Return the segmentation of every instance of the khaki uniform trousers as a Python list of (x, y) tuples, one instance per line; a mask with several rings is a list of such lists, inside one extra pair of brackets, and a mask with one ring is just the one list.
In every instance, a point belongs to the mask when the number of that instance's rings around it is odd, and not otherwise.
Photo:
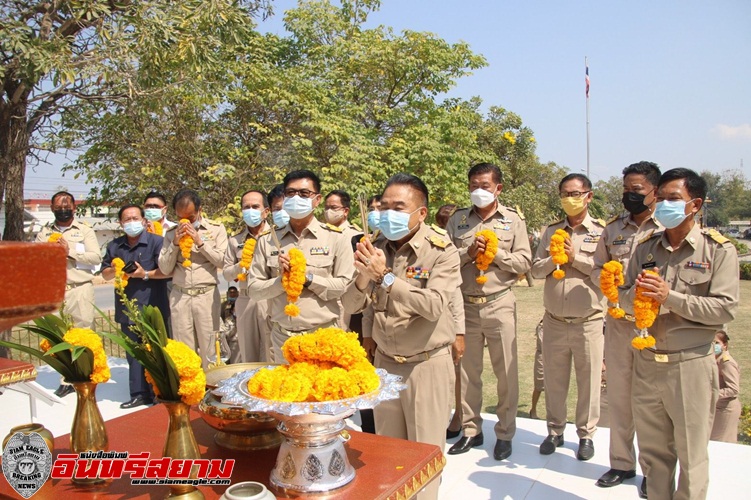
[(716, 408), (713, 425), (711, 431), (710, 440), (732, 443), (737, 443), (739, 421), (742, 411), (742, 407), (740, 402), (737, 398), (724, 407)]
[(544, 367), (542, 354), (543, 342), (543, 327), (542, 323), (538, 323), (535, 334), (536, 340), (536, 348), (534, 358), (533, 372), (534, 384), (534, 390), (540, 392), (544, 391)]
[(268, 314), (268, 302), (264, 300), (260, 301), (252, 300), (248, 297), (239, 296), (236, 302), (237, 332), (240, 355), (240, 362), (268, 362), (270, 357), (269, 352), (269, 345), (270, 335), (267, 318)]
[(567, 399), (569, 388), (572, 359), (575, 371), (578, 395), (576, 409), (575, 422), (579, 439), (592, 439), (599, 421), (601, 376), (604, 343), (601, 318), (581, 323), (567, 323), (556, 319), (546, 312), (543, 321), (543, 356), (548, 434), (553, 435), (563, 435), (567, 420)]
[[(374, 408), (376, 434), (435, 445), (444, 451), (445, 445), (446, 422), (451, 410), (455, 380), (453, 364), (449, 345), (445, 350), (441, 350), (426, 361), (414, 363), (398, 363), (376, 350), (374, 363), (376, 367), (384, 369), (391, 374), (401, 376), (407, 388), (399, 393), (399, 399), (384, 401)], [(437, 477), (416, 497), (421, 500), (432, 500), (437, 498), (440, 481)]]
[[(708, 445), (712, 418), (719, 393), (719, 378), (714, 355), (700, 355), (691, 359), (692, 353), (670, 354), (668, 362), (656, 362), (654, 353), (644, 350), (635, 354), (633, 378), (633, 404), (636, 430), (640, 455), (648, 471), (648, 496), (655, 499), (698, 500), (706, 498), (709, 480), (709, 468)], [(680, 462), (680, 473), (677, 492), (675, 483), (676, 460)]]
[(182, 291), (180, 287), (174, 286), (170, 294), (170, 303), (172, 332), (173, 338), (186, 344), (194, 350), (199, 349), (204, 371), (208, 368), (208, 357), (215, 354), (215, 334), (220, 328), (220, 294), (217, 287), (202, 294), (192, 296)]
[(514, 293), (509, 291), (499, 299), (483, 304), (472, 304), (465, 301), (465, 351), (462, 363), (462, 404), (464, 435), (470, 437), (479, 434), (482, 430), (482, 379), (484, 347), (486, 340), (491, 362), (497, 381), (498, 404), (496, 410), (498, 421), (495, 426), (496, 438), (502, 440), (512, 440), (516, 430), (516, 418), (519, 396), (516, 327), (516, 305)]
[(66, 290), (64, 297), (65, 303), (65, 313), (70, 315), (74, 323), (75, 327), (92, 329), (94, 322), (94, 286), (91, 281)]
[[(607, 394), (610, 429), (610, 442), (609, 451), (611, 468), (628, 471), (636, 469), (636, 455), (634, 445), (635, 431), (632, 404), (632, 378), (634, 355), (636, 351), (630, 344), (635, 334), (635, 323), (626, 320), (608, 317), (606, 322), (604, 343), (605, 347), (605, 362), (607, 369)], [(648, 472), (640, 459), (641, 470), (646, 477)]]

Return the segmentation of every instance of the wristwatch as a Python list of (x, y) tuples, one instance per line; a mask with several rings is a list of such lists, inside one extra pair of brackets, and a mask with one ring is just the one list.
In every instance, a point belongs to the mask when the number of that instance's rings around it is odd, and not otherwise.
[(143, 278), (143, 281), (149, 281), (150, 277), (149, 276), (149, 271), (145, 271), (145, 274)]
[(396, 279), (396, 276), (391, 272), (389, 272), (384, 275), (381, 283), (381, 287), (387, 290), (393, 285)]
[(313, 279), (314, 276), (312, 272), (306, 272), (305, 277), (304, 287), (307, 287), (312, 283)]

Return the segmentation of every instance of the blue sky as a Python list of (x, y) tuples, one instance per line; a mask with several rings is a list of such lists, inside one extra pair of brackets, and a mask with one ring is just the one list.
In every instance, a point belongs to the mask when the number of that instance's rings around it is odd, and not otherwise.
[[(590, 111), (591, 177), (594, 181), (619, 174), (623, 167), (640, 160), (656, 161), (664, 169), (681, 167), (718, 172), (743, 166), (744, 173), (751, 179), (751, 4), (748, 0), (682, 1), (672, 0), (615, 2), (595, 1), (383, 0), (379, 11), (371, 15), (370, 23), (392, 26), (397, 32), (406, 29), (433, 32), (450, 42), (464, 41), (488, 60), (488, 66), (461, 80), (451, 95), (468, 98), (477, 94), (488, 105), (499, 105), (520, 115), (526, 125), (533, 130), (538, 142), (538, 155), (542, 161), (553, 161), (576, 172), (586, 168), (584, 57), (588, 56), (591, 82)], [(59, 178), (59, 160), (52, 167), (39, 167), (37, 173), (29, 172), (26, 192), (64, 185), (74, 189), (83, 183)], [(280, 16), (296, 1), (275, 0), (275, 18), (265, 22), (262, 29), (284, 34)]]

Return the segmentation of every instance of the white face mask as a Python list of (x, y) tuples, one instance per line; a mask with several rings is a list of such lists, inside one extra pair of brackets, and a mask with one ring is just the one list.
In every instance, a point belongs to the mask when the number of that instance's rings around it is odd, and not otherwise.
[(470, 193), (470, 199), (473, 205), (479, 208), (484, 208), (492, 204), (496, 199), (496, 197), (494, 193), (485, 190), (481, 188), (478, 188)]
[(312, 198), (303, 198), (297, 195), (290, 198), (285, 198), (283, 202), (283, 208), (292, 219), (303, 219), (312, 213), (313, 209), (312, 202)]

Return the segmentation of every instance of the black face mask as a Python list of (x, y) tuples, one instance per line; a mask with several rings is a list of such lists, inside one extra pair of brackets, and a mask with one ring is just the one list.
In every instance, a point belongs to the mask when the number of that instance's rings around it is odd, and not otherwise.
[(56, 220), (60, 222), (66, 222), (70, 221), (73, 217), (73, 209), (60, 209), (56, 210), (52, 210)]
[(640, 214), (649, 208), (644, 202), (646, 195), (641, 194), (633, 192), (625, 192), (622, 198), (622, 202), (624, 206), (627, 211), (634, 215)]

